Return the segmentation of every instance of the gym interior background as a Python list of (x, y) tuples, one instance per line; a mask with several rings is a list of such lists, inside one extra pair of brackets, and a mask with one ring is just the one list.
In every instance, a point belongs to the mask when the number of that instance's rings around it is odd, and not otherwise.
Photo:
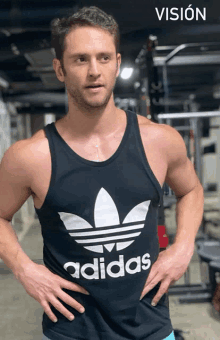
[[(30, 137), (35, 132), (46, 124), (60, 118), (66, 113), (68, 105), (64, 85), (58, 81), (52, 68), (54, 53), (50, 45), (50, 23), (53, 18), (64, 16), (84, 6), (96, 5), (115, 17), (120, 26), (122, 63), (120, 75), (117, 81), (114, 93), (116, 106), (122, 109), (129, 109), (160, 123), (170, 124), (180, 132), (185, 141), (189, 157), (193, 163), (205, 191), (204, 217), (196, 239), (194, 254), (188, 269), (184, 276), (169, 289), (171, 319), (178, 339), (203, 340), (220, 340), (220, 316), (212, 307), (211, 300), (216, 285), (219, 281), (220, 263), (220, 39), (220, 16), (218, 0), (202, 1), (194, 0), (193, 5), (186, 1), (177, 2), (173, 0), (160, 1), (132, 0), (91, 1), (49, 0), (40, 1), (36, 0), (1, 0), (0, 12), (0, 159), (11, 144), (18, 140)], [(41, 323), (42, 309), (40, 305), (27, 295), (23, 288), (14, 278), (10, 271), (0, 262), (0, 338), (6, 340), (37, 340), (41, 338)], [(15, 215), (12, 222), (23, 248), (34, 261), (42, 264), (42, 241), (39, 223), (35, 215), (32, 202), (30, 198)], [(176, 199), (169, 187), (164, 186), (164, 200), (157, 227), (161, 230), (160, 245), (162, 249), (172, 243), (176, 228), (175, 221), (175, 209)], [(164, 225), (167, 237), (162, 237)]]

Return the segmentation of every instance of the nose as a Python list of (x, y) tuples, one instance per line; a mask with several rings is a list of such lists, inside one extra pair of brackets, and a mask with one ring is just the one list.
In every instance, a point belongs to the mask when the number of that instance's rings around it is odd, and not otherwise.
[(100, 71), (98, 63), (96, 60), (91, 60), (90, 64), (89, 65), (88, 73), (89, 77), (91, 77), (98, 78), (96, 77), (100, 76)]

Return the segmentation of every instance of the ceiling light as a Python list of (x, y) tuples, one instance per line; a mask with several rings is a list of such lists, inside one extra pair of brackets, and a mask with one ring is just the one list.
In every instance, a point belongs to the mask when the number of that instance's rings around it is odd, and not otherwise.
[(133, 72), (133, 68), (124, 68), (121, 73), (121, 78), (124, 79), (129, 79), (131, 76)]

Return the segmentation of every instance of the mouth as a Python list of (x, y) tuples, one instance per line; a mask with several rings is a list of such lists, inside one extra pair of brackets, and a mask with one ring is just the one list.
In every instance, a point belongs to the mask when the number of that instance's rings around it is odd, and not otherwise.
[(98, 92), (105, 86), (98, 84), (100, 85), (91, 85), (86, 87), (86, 89), (87, 89), (93, 92)]
[(91, 89), (95, 88), (99, 88), (104, 86), (100, 84), (96, 84), (98, 85), (90, 85), (85, 88), (93, 88)]

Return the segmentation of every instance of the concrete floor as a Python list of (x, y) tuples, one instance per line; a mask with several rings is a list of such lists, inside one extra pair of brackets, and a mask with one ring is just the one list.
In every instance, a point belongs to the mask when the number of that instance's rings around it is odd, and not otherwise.
[[(43, 311), (41, 305), (27, 294), (21, 284), (17, 282), (11, 272), (5, 268), (4, 264), (0, 263), (0, 340), (42, 340), (41, 320)], [(170, 313), (172, 322), (174, 329), (181, 329), (185, 332), (183, 335), (186, 340), (220, 340), (220, 314), (216, 312), (210, 303), (200, 303), (180, 304), (178, 300), (178, 296), (169, 296), (170, 306)], [(21, 242), (24, 251), (34, 260), (42, 259), (42, 240), (39, 223), (36, 219)], [(191, 283), (201, 283), (200, 269), (196, 249), (190, 265), (190, 276)], [(174, 231), (175, 225), (175, 206), (170, 210), (166, 210), (166, 219), (167, 233)], [(184, 280), (183, 277), (175, 284), (183, 284)]]

